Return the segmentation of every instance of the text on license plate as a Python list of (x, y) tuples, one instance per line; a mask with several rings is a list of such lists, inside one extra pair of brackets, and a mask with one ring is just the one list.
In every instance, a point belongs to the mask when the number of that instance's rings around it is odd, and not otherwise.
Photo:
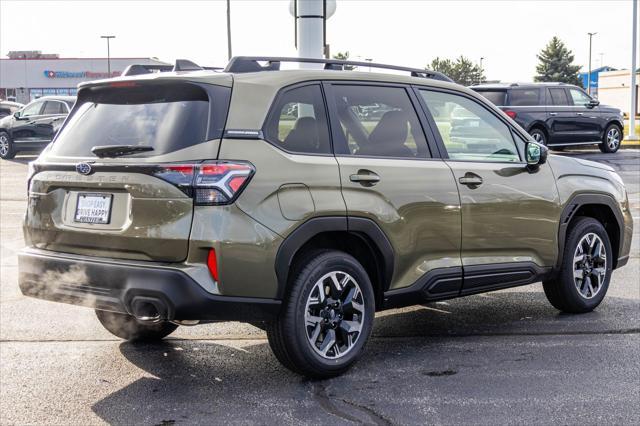
[(110, 220), (112, 198), (112, 194), (85, 193), (78, 194), (76, 209), (74, 219), (77, 222), (85, 223), (108, 224)]

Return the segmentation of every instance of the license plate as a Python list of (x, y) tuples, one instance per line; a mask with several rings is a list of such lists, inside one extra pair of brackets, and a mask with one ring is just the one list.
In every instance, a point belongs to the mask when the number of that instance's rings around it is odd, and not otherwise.
[(108, 224), (110, 222), (111, 210), (112, 194), (88, 193), (80, 193), (78, 195), (74, 221), (82, 223)]

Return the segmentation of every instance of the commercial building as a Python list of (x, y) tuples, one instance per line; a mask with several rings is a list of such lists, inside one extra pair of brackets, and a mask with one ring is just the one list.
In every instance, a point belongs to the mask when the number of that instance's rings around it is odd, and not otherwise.
[[(614, 106), (622, 110), (628, 117), (631, 107), (631, 92), (630, 88), (631, 78), (630, 70), (619, 70), (601, 73), (599, 77), (599, 92), (598, 99), (604, 104)], [(640, 111), (640, 98), (639, 94), (640, 78), (640, 68), (636, 72), (636, 111)]]
[[(604, 66), (592, 70), (590, 76), (591, 83), (590, 87), (592, 96), (598, 98), (599, 80), (599, 75), (604, 72), (615, 71), (616, 69), (608, 66)], [(579, 77), (585, 90), (587, 89), (589, 81), (589, 72), (583, 72), (579, 73)]]
[(14, 100), (25, 104), (41, 96), (52, 95), (75, 95), (79, 83), (87, 81), (119, 76), (129, 64), (167, 64), (156, 59), (150, 58), (110, 58), (111, 75), (109, 75), (107, 58), (60, 58), (58, 54), (44, 54), (39, 51), (20, 51), (18, 52), (9, 52), (8, 58), (0, 58), (0, 99)]

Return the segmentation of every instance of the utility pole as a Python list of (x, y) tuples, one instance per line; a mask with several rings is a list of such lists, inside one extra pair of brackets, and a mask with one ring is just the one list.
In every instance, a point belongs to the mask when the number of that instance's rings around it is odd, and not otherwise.
[(631, 93), (631, 105), (629, 117), (629, 133), (627, 139), (636, 141), (639, 140), (638, 135), (635, 134), (635, 116), (637, 113), (637, 91), (636, 80), (637, 64), (636, 59), (638, 44), (637, 46), (638, 30), (638, 0), (632, 0), (633, 5), (632, 10), (632, 49), (631, 72), (631, 83), (630, 87)]
[(592, 32), (594, 33), (588, 33), (589, 37), (589, 64), (588, 68), (587, 85), (587, 91), (589, 95), (590, 97), (591, 95), (591, 74), (592, 70), (591, 66), (592, 62), (591, 63), (592, 47), (592, 37), (598, 33), (596, 32)]
[(230, 0), (227, 0), (226, 19), (227, 17), (227, 41), (228, 47), (228, 60), (230, 60), (232, 56), (232, 52), (231, 31), (231, 15), (230, 4)]
[(116, 37), (112, 35), (103, 35), (99, 37), (103, 38), (101, 39), (106, 39), (107, 43), (107, 55), (108, 75), (110, 79), (111, 77), (110, 56), (110, 39), (112, 39)]

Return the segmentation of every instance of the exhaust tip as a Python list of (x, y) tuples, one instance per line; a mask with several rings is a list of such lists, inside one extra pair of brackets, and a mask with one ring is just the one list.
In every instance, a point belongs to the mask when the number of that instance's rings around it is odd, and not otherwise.
[(140, 321), (157, 322), (163, 319), (166, 319), (167, 313), (166, 305), (159, 299), (147, 297), (134, 297), (131, 303), (130, 311), (133, 316)]

